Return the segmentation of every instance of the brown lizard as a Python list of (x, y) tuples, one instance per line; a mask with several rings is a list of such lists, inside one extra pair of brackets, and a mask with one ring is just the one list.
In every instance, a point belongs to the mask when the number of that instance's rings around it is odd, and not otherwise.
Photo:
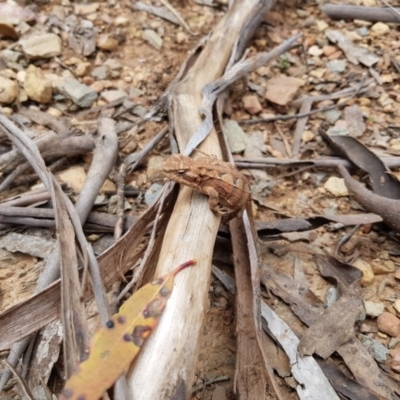
[(200, 192), (209, 196), (209, 205), (211, 210), (222, 217), (222, 221), (226, 222), (235, 217), (241, 211), (245, 208), (250, 198), (250, 192), (249, 183), (246, 177), (230, 164), (220, 160), (209, 157), (205, 158), (194, 159), (180, 154), (170, 156), (164, 163), (162, 170), (164, 176), (168, 179), (190, 187)]

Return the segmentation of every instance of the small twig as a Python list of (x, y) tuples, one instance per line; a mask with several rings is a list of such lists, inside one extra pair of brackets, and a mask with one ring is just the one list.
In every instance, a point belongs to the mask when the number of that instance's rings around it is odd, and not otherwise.
[(35, 400), (27, 384), (24, 379), (20, 376), (14, 367), (5, 359), (3, 361), (11, 371), (14, 376), (21, 387), (23, 392), (23, 398), (26, 400)]
[(98, 113), (104, 110), (105, 110), (121, 105), (127, 98), (127, 96), (124, 96), (108, 103), (108, 104), (103, 105), (79, 112), (75, 117), (77, 119), (81, 118), (87, 115), (94, 113)]
[(286, 152), (288, 157), (291, 158), (292, 153), (290, 147), (289, 143), (288, 143), (287, 139), (284, 134), (280, 128), (277, 124), (274, 124), (275, 127), (278, 133), (282, 139)]
[(209, 381), (204, 381), (203, 383), (196, 386), (192, 388), (192, 394), (193, 394), (201, 390), (203, 390), (203, 387), (216, 383), (221, 382), (228, 381), (230, 380), (229, 376), (220, 376), (222, 377), (217, 377), (213, 379), (207, 380)]
[(251, 125), (261, 123), (267, 123), (280, 121), (286, 121), (288, 120), (302, 118), (310, 116), (320, 112), (322, 112), (337, 108), (341, 105), (339, 104), (336, 104), (329, 106), (318, 109), (312, 110), (308, 112), (295, 114), (291, 115), (278, 115), (274, 117), (264, 118), (260, 118), (248, 120), (243, 120), (237, 122), (241, 125)]
[(341, 238), (336, 247), (334, 253), (337, 258), (339, 255), (340, 250), (343, 245), (348, 242), (355, 233), (360, 227), (362, 225), (356, 225), (345, 235)]
[(128, 172), (132, 172), (133, 171), (140, 165), (143, 160), (164, 137), (167, 134), (168, 130), (168, 126), (163, 127), (161, 131), (150, 140), (141, 151), (140, 153), (136, 154), (135, 155), (134, 160), (129, 160), (129, 158), (133, 158), (130, 156), (126, 157), (124, 161), (127, 167)]
[(161, 3), (175, 16), (181, 25), (186, 31), (192, 35), (193, 35), (193, 33), (190, 28), (179, 13), (167, 0), (160, 0)]
[(123, 162), (120, 167), (118, 176), (117, 181), (117, 195), (118, 199), (117, 204), (117, 210), (116, 215), (119, 217), (115, 226), (114, 236), (115, 242), (122, 236), (124, 223), (124, 211), (125, 197), (125, 193), (124, 188), (125, 190), (126, 167)]

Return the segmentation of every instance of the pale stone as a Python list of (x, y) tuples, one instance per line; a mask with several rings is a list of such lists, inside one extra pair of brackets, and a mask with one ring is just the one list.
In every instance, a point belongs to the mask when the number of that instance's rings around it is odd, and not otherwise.
[(365, 311), (367, 316), (375, 318), (382, 314), (384, 310), (384, 304), (380, 303), (376, 303), (371, 301), (364, 301), (364, 305)]
[(47, 113), (55, 117), (57, 117), (57, 118), (62, 116), (62, 112), (59, 110), (53, 107), (49, 107), (47, 111)]
[(244, 108), (251, 114), (257, 114), (262, 111), (262, 107), (257, 96), (255, 95), (247, 95), (242, 98)]
[(390, 28), (388, 25), (381, 22), (376, 22), (371, 28), (371, 32), (375, 34), (376, 36), (380, 36), (388, 34), (390, 32)]
[(266, 91), (265, 98), (273, 103), (280, 105), (286, 105), (291, 102), (301, 86), (304, 85), (304, 81), (300, 79), (281, 75), (271, 78), (268, 82)]
[(374, 272), (375, 275), (386, 274), (390, 273), (395, 271), (395, 265), (393, 261), (391, 260), (375, 259), (371, 261), (372, 268)]
[(335, 53), (337, 50), (338, 49), (334, 46), (328, 45), (324, 45), (322, 49), (324, 55), (328, 57)]
[(178, 32), (176, 36), (176, 43), (180, 44), (185, 43), (188, 41), (188, 37), (186, 33), (182, 32)]
[(383, 312), (378, 318), (377, 320), (378, 328), (381, 332), (388, 334), (390, 336), (395, 337), (399, 335), (400, 331), (400, 319), (388, 312)]
[(17, 98), (19, 90), (17, 82), (14, 81), (10, 79), (0, 76), (0, 104), (9, 104), (11, 103)]
[(312, 141), (315, 137), (314, 133), (308, 130), (304, 130), (302, 134), (302, 140), (306, 143)]
[(97, 42), (97, 46), (101, 49), (107, 51), (115, 51), (118, 47), (119, 44), (117, 39), (114, 38), (108, 35), (101, 35), (98, 40)]
[(328, 28), (329, 27), (328, 23), (323, 20), (317, 20), (316, 22), (316, 26), (319, 31), (321, 32)]
[(331, 177), (326, 181), (325, 185), (324, 183), (324, 188), (329, 192), (336, 197), (341, 197), (348, 196), (349, 194), (345, 182), (343, 178)]
[(97, 11), (100, 5), (99, 4), (94, 2), (95, 3), (91, 3), (83, 4), (84, 3), (78, 4), (74, 4), (74, 13), (78, 15), (88, 15), (93, 13)]
[(323, 54), (323, 50), (317, 45), (313, 45), (308, 49), (308, 53), (309, 55), (318, 57), (322, 55)]
[(110, 179), (106, 179), (104, 183), (100, 189), (100, 193), (115, 191), (116, 190), (116, 186), (114, 182), (113, 183)]
[(146, 173), (147, 173), (148, 180), (153, 181), (151, 180), (159, 179), (161, 176), (161, 172), (163, 163), (165, 159), (161, 156), (151, 156), (148, 160)]
[(74, 166), (58, 173), (59, 179), (67, 184), (71, 189), (75, 193), (80, 193), (84, 184), (86, 180), (86, 173), (83, 167), (79, 166)]
[(41, 69), (31, 64), (27, 69), (24, 81), (24, 88), (27, 95), (30, 99), (38, 102), (44, 104), (51, 102), (52, 98), (52, 83), (45, 76)]
[(90, 72), (91, 67), (91, 63), (87, 62), (82, 62), (78, 64), (77, 65), (75, 71), (76, 76), (80, 76), (79, 77), (86, 75)]
[(27, 55), (36, 58), (50, 58), (61, 55), (62, 51), (62, 45), (60, 37), (58, 35), (51, 33), (44, 33), (46, 34), (33, 35), (25, 39), (21, 39), (20, 42), (23, 52)]
[(400, 313), (400, 299), (397, 299), (393, 304), (393, 306), (398, 313)]
[(362, 286), (366, 286), (370, 285), (373, 281), (375, 276), (372, 268), (370, 264), (359, 258), (352, 265), (361, 271), (363, 275), (361, 280), (361, 284)]

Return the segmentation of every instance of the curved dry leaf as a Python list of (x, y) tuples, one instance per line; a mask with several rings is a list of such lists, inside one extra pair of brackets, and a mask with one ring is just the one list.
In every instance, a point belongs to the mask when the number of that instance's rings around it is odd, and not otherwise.
[(67, 382), (58, 400), (97, 400), (119, 377), (129, 365), (139, 352), (144, 342), (157, 324), (173, 288), (174, 278), (176, 274), (186, 267), (196, 264), (195, 259), (184, 263), (168, 274), (144, 286), (136, 292), (123, 304), (118, 313), (114, 314), (110, 321), (95, 334), (88, 359), (80, 364), (77, 372)]

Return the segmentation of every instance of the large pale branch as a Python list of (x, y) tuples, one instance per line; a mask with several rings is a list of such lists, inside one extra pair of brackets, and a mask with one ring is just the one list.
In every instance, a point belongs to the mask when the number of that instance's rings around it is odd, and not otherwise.
[[(185, 187), (180, 191), (173, 214), (166, 231), (157, 267), (156, 276), (163, 275), (181, 263), (191, 259), (198, 259), (198, 265), (188, 269), (177, 276), (175, 287), (159, 325), (144, 347), (129, 378), (132, 399), (150, 400), (161, 399), (184, 398), (183, 393), (188, 396), (194, 374), (198, 351), (198, 345), (205, 313), (209, 284), (213, 248), (220, 219), (209, 210), (208, 198)], [(201, 101), (201, 91), (204, 85), (218, 79), (223, 73), (236, 42), (250, 24), (259, 22), (260, 13), (265, 12), (273, 5), (273, 1), (246, 0), (248, 1), (236, 1), (219, 23), (204, 48), (185, 75), (170, 94), (171, 104), (170, 116), (173, 120), (177, 141), (182, 152), (191, 135), (202, 122), (199, 112)], [(200, 147), (203, 152), (221, 157), (221, 150), (217, 135), (214, 129)]]

